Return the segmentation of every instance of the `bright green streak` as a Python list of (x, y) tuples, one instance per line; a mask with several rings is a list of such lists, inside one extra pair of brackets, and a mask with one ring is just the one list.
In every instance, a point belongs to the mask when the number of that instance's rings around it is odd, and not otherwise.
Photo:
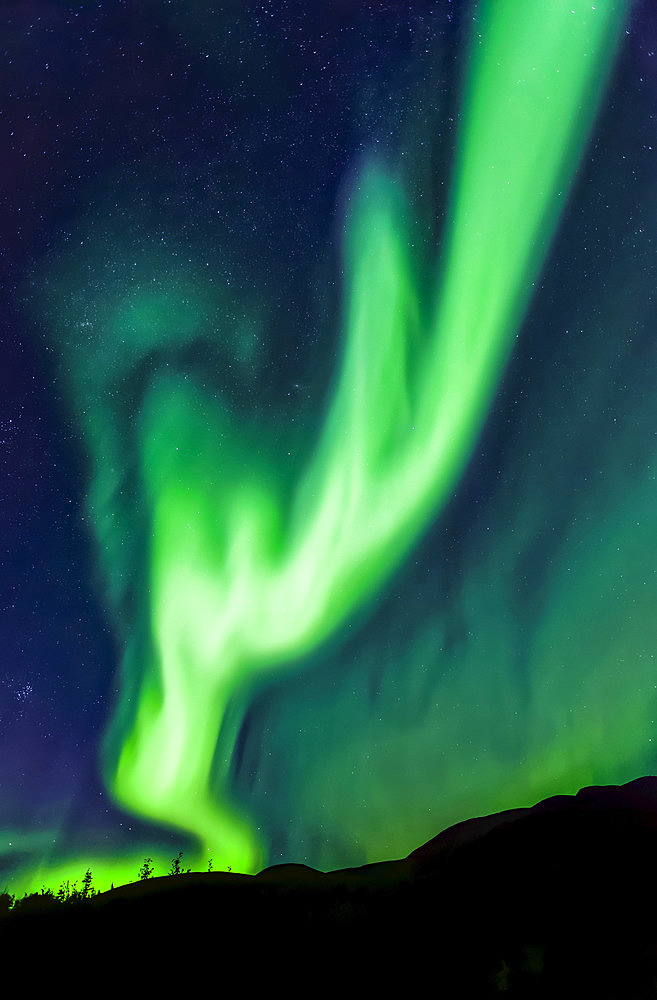
[(231, 747), (225, 712), (250, 679), (294, 660), (322, 641), (385, 581), (448, 497), (471, 452), (520, 323), (587, 136), (623, 21), (625, 5), (617, 2), (487, 0), (480, 7), (466, 88), (460, 145), (435, 307), (427, 329), (422, 324), (399, 186), (374, 168), (363, 176), (350, 223), (346, 259), (348, 302), (345, 314), (345, 354), (325, 426), (314, 455), (286, 507), (269, 484), (257, 455), (247, 451), (225, 415), (199, 391), (161, 380), (149, 392), (140, 428), (142, 478), (151, 528), (149, 587), (153, 655), (144, 672), (138, 706), (110, 781), (116, 800), (135, 812), (196, 835), (221, 867), (254, 872), (264, 860), (264, 845), (230, 802), (226, 783)]

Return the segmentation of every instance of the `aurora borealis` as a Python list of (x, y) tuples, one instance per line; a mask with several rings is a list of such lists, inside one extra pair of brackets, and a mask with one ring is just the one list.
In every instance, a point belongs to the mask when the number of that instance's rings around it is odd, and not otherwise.
[[(10, 784), (18, 747), (42, 741), (25, 709), (3, 731), (4, 871), (18, 885), (69, 877), (91, 863), (100, 884), (131, 879), (146, 853), (165, 871), (172, 846), (184, 845), (189, 865), (252, 871), (284, 859), (329, 868), (402, 856), (452, 822), (592, 784), (627, 780), (653, 770), (652, 730), (655, 705), (653, 591), (656, 568), (652, 320), (655, 169), (648, 134), (657, 103), (657, 77), (643, 69), (655, 31), (641, 4), (483, 0), (481, 4), (360, 5), (319, 15), (312, 25), (297, 4), (193, 9), (153, 1), (138, 16), (123, 2), (52, 18), (50, 35), (64, 37), (74, 16), (88, 23), (138, 61), (125, 108), (108, 106), (111, 80), (98, 78), (90, 135), (134, 140), (114, 156), (97, 140), (92, 168), (72, 196), (53, 197), (48, 235), (39, 223), (19, 247), (11, 298), (40, 371), (54, 388), (52, 421), (70, 421), (68, 461), (78, 464), (79, 566), (86, 566), (95, 664), (85, 689), (98, 717), (83, 731), (93, 746), (91, 778), (60, 792)], [(332, 64), (332, 82), (301, 79), (310, 51)], [(39, 682), (7, 668), (16, 703), (38, 695)], [(168, 82), (164, 64), (191, 80), (189, 99)], [(128, 119), (131, 113), (153, 123), (153, 146)], [(26, 15), (16, 10), (15, 46), (25, 45)], [(291, 142), (310, 117), (311, 140)], [(283, 54), (292, 38), (299, 51), (288, 67)], [(109, 799), (100, 817), (91, 794)]]

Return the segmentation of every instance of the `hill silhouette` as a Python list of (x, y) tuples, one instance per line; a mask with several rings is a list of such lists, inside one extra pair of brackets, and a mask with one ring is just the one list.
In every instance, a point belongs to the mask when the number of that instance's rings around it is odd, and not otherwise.
[(164, 967), (153, 959), (151, 970), (166, 979), (169, 957), (242, 971), (251, 987), (306, 986), (310, 992), (402, 989), (404, 995), (424, 995), (427, 981), (436, 997), (568, 997), (622, 1000), (657, 997), (657, 777), (644, 777), (623, 785), (585, 788), (573, 796), (554, 796), (534, 806), (467, 821), (447, 829), (403, 859), (324, 873), (298, 864), (275, 865), (253, 876), (221, 872), (180, 874), (148, 879), (102, 893), (75, 907), (54, 906), (41, 912), (11, 913), (0, 921), (3, 954), (22, 964), (37, 956), (57, 957), (71, 953), (72, 943), (79, 954), (113, 955), (118, 964), (129, 954), (163, 957)]

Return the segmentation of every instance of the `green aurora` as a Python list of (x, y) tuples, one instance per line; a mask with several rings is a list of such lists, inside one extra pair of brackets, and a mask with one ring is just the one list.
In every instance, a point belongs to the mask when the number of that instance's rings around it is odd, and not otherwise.
[[(44, 285), (42, 311), (52, 327), (90, 459), (89, 507), (118, 642), (124, 649), (119, 697), (104, 745), (104, 772), (111, 795), (124, 810), (189, 837), (196, 851), (192, 867), (254, 872), (273, 860), (262, 789), (278, 782), (262, 763), (250, 801), (239, 780), (235, 749), (243, 719), (266, 692), (294, 704), (288, 719), (273, 714), (267, 726), (271, 747), (287, 747), (289, 808), (307, 821), (289, 835), (288, 850), (307, 853), (308, 828), (327, 834), (310, 861), (318, 867), (400, 857), (451, 822), (575, 789), (596, 778), (634, 777), (653, 708), (652, 662), (644, 629), (619, 635), (618, 623), (630, 605), (637, 619), (649, 621), (652, 602), (640, 584), (607, 590), (600, 578), (630, 558), (647, 563), (656, 546), (631, 527), (646, 523), (651, 499), (647, 475), (611, 511), (602, 552), (596, 535), (578, 532), (566, 554), (557, 550), (544, 588), (540, 627), (533, 633), (525, 686), (515, 676), (519, 637), (503, 550), (532, 535), (544, 513), (545, 496), (530, 496), (495, 551), (483, 536), (467, 558), (460, 614), (476, 627), (466, 643), (447, 646), (448, 610), (438, 601), (421, 629), (387, 647), (392, 660), (409, 666), (385, 683), (419, 685), (416, 715), (395, 717), (393, 706), (374, 713), (352, 693), (375, 653), (357, 648), (353, 684), (330, 665), (350, 627), (372, 612), (396, 573), (403, 572), (415, 545), (448, 506), (484, 426), (580, 163), (624, 26), (627, 7), (618, 2), (482, 0), (473, 25), (449, 207), (430, 282), (420, 273), (411, 247), (413, 219), (401, 172), (374, 158), (363, 167), (352, 189), (345, 232), (342, 355), (322, 422), (293, 473), (281, 459), (285, 444), (267, 425), (246, 424), (196, 373), (147, 367), (154, 352), (192, 347), (211, 326), (236, 365), (247, 364), (257, 350), (256, 319), (228, 317), (227, 304), (190, 269), (174, 273), (154, 249), (140, 258), (140, 281), (72, 292), (77, 261), (70, 257)], [(133, 880), (145, 851), (126, 857), (49, 859), (22, 874), (25, 886), (59, 881), (91, 863), (99, 886)], [(140, 372), (141, 387), (129, 412), (118, 412), (113, 389)], [(73, 296), (89, 318), (90, 336), (79, 336), (67, 326)], [(327, 755), (320, 706), (331, 684), (333, 732)], [(283, 826), (286, 804), (283, 790), (270, 818)], [(618, 669), (619, 656), (634, 662), (631, 686)], [(502, 522), (506, 500), (502, 489), (495, 502)], [(147, 851), (166, 870), (161, 850)], [(462, 741), (464, 717), (473, 740)]]

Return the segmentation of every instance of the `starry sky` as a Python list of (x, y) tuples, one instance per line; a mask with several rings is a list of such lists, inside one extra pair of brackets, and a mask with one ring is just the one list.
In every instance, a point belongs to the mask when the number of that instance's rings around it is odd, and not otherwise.
[[(516, 0), (501, 1), (497, 22), (464, 0), (276, 2), (8, 0), (2, 7), (0, 107), (3, 136), (0, 275), (2, 280), (1, 457), (0, 871), (11, 887), (82, 873), (91, 860), (101, 881), (131, 881), (146, 854), (162, 867), (181, 848), (195, 866), (249, 871), (287, 860), (327, 869), (403, 856), (453, 822), (594, 784), (625, 781), (656, 769), (657, 418), (653, 401), (657, 372), (657, 20), (648, 0), (639, 0), (595, 42), (589, 3), (574, 3), (592, 76), (585, 82), (573, 30), (572, 76), (558, 89), (550, 72), (523, 91), (517, 130), (505, 129), (508, 80), (488, 66), (552, 65), (543, 3), (523, 20)], [(510, 179), (498, 190), (486, 180), (488, 143)]]

